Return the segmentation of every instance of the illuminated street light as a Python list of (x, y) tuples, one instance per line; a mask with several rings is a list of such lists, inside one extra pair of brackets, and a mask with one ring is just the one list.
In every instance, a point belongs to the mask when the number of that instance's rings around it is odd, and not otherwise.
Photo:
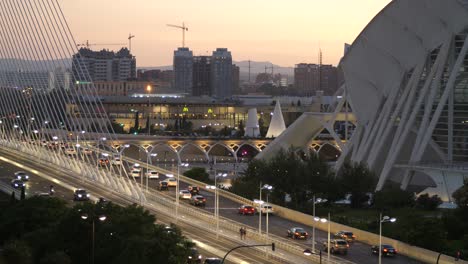
[(382, 213), (380, 213), (379, 224), (379, 262), (377, 263), (381, 264), (382, 252), (382, 223), (389, 222), (393, 223), (396, 222), (397, 219), (393, 217), (392, 218), (388, 216), (383, 216), (382, 218)]

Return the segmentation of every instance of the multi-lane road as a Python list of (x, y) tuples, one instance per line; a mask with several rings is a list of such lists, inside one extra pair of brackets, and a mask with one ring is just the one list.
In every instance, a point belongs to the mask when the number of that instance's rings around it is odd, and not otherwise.
[[(252, 228), (258, 228), (259, 216), (244, 216), (238, 214), (237, 208), (242, 205), (220, 196), (220, 216), (231, 219)], [(356, 241), (351, 246), (347, 255), (339, 257), (355, 263), (377, 263), (377, 257), (371, 254), (369, 245)], [(292, 227), (301, 226), (301, 224), (272, 215), (269, 218), (269, 232), (275, 235), (285, 237), (287, 229)], [(40, 179), (34, 179), (28, 183), (29, 185), (29, 192), (47, 192), (51, 181)], [(215, 248), (219, 250), (223, 243), (218, 243), (214, 237), (206, 239), (206, 233), (204, 238), (198, 237), (202, 245), (213, 250)], [(384, 258), (382, 263), (421, 263), (402, 256), (398, 256), (394, 258)], [(207, 198), (207, 204), (204, 210), (214, 212), (214, 200), (213, 193), (201, 190), (201, 194)], [(326, 240), (327, 233), (316, 229), (316, 249), (321, 248), (321, 242)], [(241, 257), (250, 259), (249, 263), (265, 263), (265, 259), (259, 258), (255, 259), (255, 254), (251, 254), (250, 258), (248, 253), (243, 252)], [(69, 190), (64, 190), (56, 189), (56, 195), (61, 196), (65, 199), (72, 199), (72, 192)], [(159, 180), (149, 180), (149, 187), (152, 191), (156, 191), (159, 181), (165, 179), (165, 175), (161, 174)], [(291, 240), (291, 243), (298, 245), (304, 248), (311, 248), (312, 239), (304, 241), (295, 241)], [(188, 235), (191, 232), (196, 232), (195, 228), (180, 226)], [(162, 192), (175, 198), (175, 188), (172, 188), (168, 191)], [(189, 186), (181, 181), (180, 186), (181, 191)], [(265, 232), (266, 224), (265, 217), (262, 218), (262, 228)], [(310, 227), (305, 227), (309, 234), (313, 233)], [(0, 180), (9, 182), (11, 178), (7, 177)], [(7, 175), (12, 175), (14, 171), (8, 171)], [(169, 217), (167, 223), (172, 221)], [(49, 169), (49, 174), (54, 171)], [(144, 171), (145, 165), (142, 166)], [(187, 202), (182, 200), (180, 202)], [(157, 217), (161, 220), (161, 217)]]

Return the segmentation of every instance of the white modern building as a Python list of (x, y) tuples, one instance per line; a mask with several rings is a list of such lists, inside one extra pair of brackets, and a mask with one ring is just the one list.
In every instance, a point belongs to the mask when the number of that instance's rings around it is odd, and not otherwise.
[[(404, 190), (410, 186), (422, 193), (437, 194), (445, 201), (452, 201), (451, 194), (463, 184), (463, 179), (468, 179), (468, 0), (395, 0), (386, 6), (366, 27), (356, 39), (340, 62), (340, 68), (344, 75), (345, 84), (341, 88), (343, 100), (349, 103), (355, 118), (356, 129), (351, 139), (344, 145), (342, 154), (337, 163), (338, 168), (346, 160), (365, 163), (380, 176), (375, 190), (380, 190), (390, 181), (399, 183)], [(267, 157), (273, 148), (295, 142), (295, 147), (301, 147), (300, 143), (310, 142), (310, 138), (299, 140), (297, 136), (314, 137), (318, 131), (330, 124), (344, 111), (340, 102), (335, 109), (335, 113), (316, 115), (305, 113), (304, 118), (300, 118), (274, 142), (268, 146), (262, 156)], [(306, 133), (302, 130), (307, 124), (310, 133)], [(299, 131), (295, 138), (292, 130)], [(289, 143), (279, 143), (290, 138)]]

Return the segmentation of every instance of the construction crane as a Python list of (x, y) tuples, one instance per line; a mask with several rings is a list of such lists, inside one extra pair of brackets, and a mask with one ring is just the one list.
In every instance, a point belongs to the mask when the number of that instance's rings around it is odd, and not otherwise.
[(132, 35), (130, 32), (129, 34), (128, 40), (129, 42), (129, 50), (131, 53), (131, 39), (135, 37), (135, 35)]
[(177, 25), (167, 24), (167, 26), (181, 29), (182, 31), (182, 47), (185, 47), (185, 31), (188, 31), (188, 27), (186, 27), (184, 23), (183, 21), (182, 26)]
[(106, 43), (108, 44), (104, 43), (89, 43), (88, 39), (85, 43), (78, 44), (75, 46), (80, 47), (86, 46), (84, 47), (89, 48), (91, 46), (101, 46), (118, 45), (124, 45), (124, 46), (127, 44), (123, 43)]

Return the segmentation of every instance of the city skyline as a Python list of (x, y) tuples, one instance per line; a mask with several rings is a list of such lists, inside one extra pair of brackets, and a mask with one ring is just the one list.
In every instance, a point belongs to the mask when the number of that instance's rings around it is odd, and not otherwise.
[[(172, 65), (174, 50), (181, 46), (182, 38), (180, 30), (166, 26), (166, 24), (180, 24), (184, 22), (189, 29), (186, 33), (186, 46), (193, 50), (194, 55), (209, 55), (217, 48), (227, 48), (231, 51), (234, 60), (268, 61), (286, 67), (291, 67), (300, 62), (318, 63), (318, 51), (321, 47), (323, 54), (323, 63), (337, 65), (343, 54), (344, 43), (352, 43), (365, 26), (391, 0), (367, 0), (355, 2), (340, 0), (324, 2), (313, 0), (292, 0), (285, 6), (283, 1), (271, 1), (267, 3), (260, 0), (251, 1), (241, 0), (234, 3), (222, 3), (212, 0), (206, 0), (202, 2), (187, 2), (179, 0), (167, 2), (143, 0), (119, 2), (108, 0), (99, 1), (83, 0), (79, 2), (61, 0), (61, 4), (77, 43), (117, 43), (128, 44), (128, 33), (136, 36), (132, 41), (132, 53), (137, 57), (137, 67), (143, 67)], [(96, 46), (89, 47), (95, 50), (105, 49), (118, 50), (119, 46)]]

